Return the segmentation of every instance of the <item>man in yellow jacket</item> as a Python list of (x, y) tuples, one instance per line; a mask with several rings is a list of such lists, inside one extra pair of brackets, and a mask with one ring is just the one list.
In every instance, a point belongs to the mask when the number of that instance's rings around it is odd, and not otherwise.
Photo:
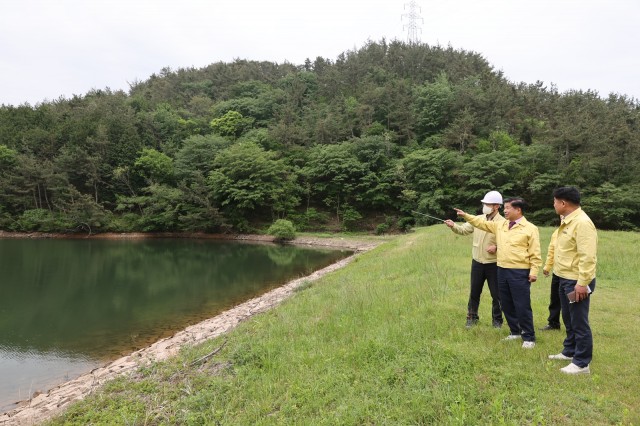
[[(468, 302), (466, 327), (470, 328), (479, 322), (479, 310), (480, 298), (486, 280), (492, 300), (492, 326), (501, 329), (503, 322), (497, 279), (497, 273), (496, 238), (494, 234), (475, 228), (470, 223), (457, 224), (450, 220), (443, 222), (455, 233), (461, 235), (473, 235), (472, 260), (470, 282), (470, 293)], [(498, 222), (506, 220), (499, 214), (499, 209), (503, 202), (501, 194), (497, 191), (489, 191), (480, 202), (483, 203), (483, 214), (478, 216), (484, 220)]]
[(531, 284), (537, 280), (538, 271), (542, 262), (541, 258), (539, 232), (537, 227), (528, 221), (523, 215), (526, 204), (522, 198), (511, 198), (504, 201), (504, 215), (507, 220), (500, 222), (487, 221), (455, 208), (457, 214), (475, 227), (495, 234), (498, 248), (497, 252), (498, 284), (502, 309), (510, 329), (510, 335), (503, 340), (523, 339), (522, 347), (526, 349), (535, 348), (535, 333), (531, 303)]
[[(573, 374), (590, 374), (590, 363), (592, 359), (593, 341), (589, 321), (590, 294), (595, 290), (597, 254), (597, 231), (592, 221), (580, 206), (580, 193), (576, 187), (561, 187), (553, 191), (554, 207), (557, 213), (564, 216), (558, 231), (554, 249), (553, 273), (559, 277), (563, 321), (566, 329), (566, 336), (562, 353), (548, 356), (550, 359), (571, 360), (570, 364), (560, 370), (564, 373)], [(573, 301), (568, 297), (571, 292), (574, 296)]]

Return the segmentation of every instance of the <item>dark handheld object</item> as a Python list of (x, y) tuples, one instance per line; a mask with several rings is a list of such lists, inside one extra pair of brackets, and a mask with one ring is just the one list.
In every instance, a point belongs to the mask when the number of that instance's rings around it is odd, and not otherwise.
[(422, 213), (415, 211), (411, 211), (416, 214), (417, 214), (433, 219), (443, 222), (445, 222), (445, 220), (435, 217)]

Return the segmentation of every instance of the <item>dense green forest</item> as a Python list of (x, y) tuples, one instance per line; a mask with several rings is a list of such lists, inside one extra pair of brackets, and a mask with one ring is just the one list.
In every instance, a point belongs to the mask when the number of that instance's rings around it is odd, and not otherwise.
[(475, 209), (486, 190), (498, 189), (506, 196), (523, 196), (531, 206), (526, 215), (537, 225), (554, 223), (551, 192), (558, 185), (576, 185), (582, 190), (584, 207), (599, 228), (636, 229), (640, 224), (640, 105), (636, 99), (612, 94), (605, 98), (592, 91), (559, 92), (553, 85), (513, 83), (477, 53), (436, 46), (382, 40), (342, 53), (334, 60), (319, 57), (299, 65), (240, 60), (194, 69), (164, 70), (145, 81), (133, 82), (128, 93), (106, 89), (42, 104), (0, 107), (0, 226), (1, 230), (82, 232), (127, 231), (154, 231), (257, 232), (282, 217), (291, 220), (299, 230), (327, 229), (404, 230), (416, 222), (413, 210), (441, 217), (454, 217), (452, 207)]

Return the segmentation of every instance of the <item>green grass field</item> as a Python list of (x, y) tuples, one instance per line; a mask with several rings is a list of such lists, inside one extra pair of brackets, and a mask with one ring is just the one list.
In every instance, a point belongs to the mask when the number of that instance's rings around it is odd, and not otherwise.
[[(479, 325), (467, 331), (465, 324), (472, 237), (457, 236), (441, 224), (392, 239), (376, 249), (358, 257), (352, 264), (307, 286), (276, 309), (253, 318), (228, 335), (198, 347), (184, 349), (179, 357), (141, 370), (135, 379), (118, 379), (107, 384), (102, 391), (73, 406), (51, 424), (152, 424), (415, 425), (452, 424), (466, 425), (579, 424), (640, 424), (640, 262), (638, 233), (599, 232), (598, 285), (591, 301), (591, 321), (595, 344), (591, 375), (567, 376), (558, 371), (566, 362), (548, 360), (547, 355), (561, 351), (564, 331), (537, 332), (537, 346), (532, 350), (523, 350), (519, 341), (505, 342), (500, 339), (509, 333), (506, 326), (500, 331), (491, 327), (489, 291), (483, 291)], [(541, 278), (533, 285), (532, 299), (536, 329), (547, 324), (550, 278)], [(192, 367), (191, 362), (219, 347), (226, 338), (227, 344), (219, 354)], [(552, 229), (543, 227), (541, 234), (544, 257)]]

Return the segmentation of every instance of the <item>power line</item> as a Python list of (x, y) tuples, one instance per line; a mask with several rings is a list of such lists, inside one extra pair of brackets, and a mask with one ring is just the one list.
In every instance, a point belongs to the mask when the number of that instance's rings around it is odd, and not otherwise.
[(402, 27), (404, 32), (405, 27), (408, 31), (407, 40), (409, 44), (416, 44), (420, 42), (420, 38), (418, 34), (422, 32), (422, 28), (418, 25), (420, 20), (424, 25), (424, 19), (420, 15), (421, 9), (415, 0), (413, 0), (409, 3), (404, 5), (405, 10), (409, 9), (407, 13), (402, 14), (401, 19), (408, 18), (408, 23)]

